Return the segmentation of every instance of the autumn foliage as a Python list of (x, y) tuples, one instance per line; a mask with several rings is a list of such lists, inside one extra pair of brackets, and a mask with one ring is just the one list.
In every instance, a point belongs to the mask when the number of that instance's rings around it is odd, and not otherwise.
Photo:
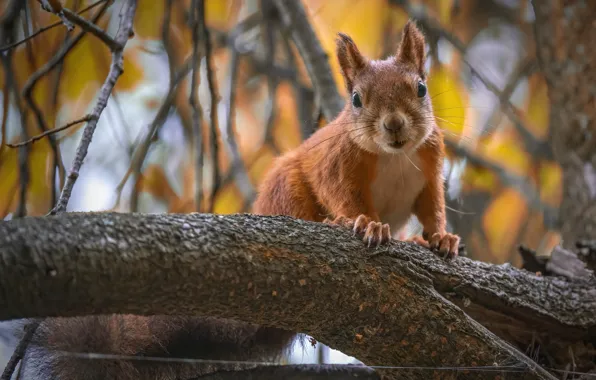
[[(203, 167), (197, 171), (195, 138), (192, 126), (191, 75), (188, 70), (178, 86), (170, 88), (170, 80), (183, 70), (193, 53), (193, 38), (188, 18), (190, 0), (140, 2), (135, 16), (134, 37), (126, 45), (124, 71), (101, 119), (77, 186), (79, 199), (96, 184), (102, 202), (73, 202), (72, 209), (90, 207), (98, 210), (238, 213), (250, 210), (252, 194), (277, 155), (297, 146), (312, 130), (325, 124), (303, 60), (280, 24), (259, 16), (262, 3), (257, 1), (205, 0), (205, 21), (211, 37), (213, 78), (209, 78), (206, 60), (201, 58), (198, 95), (202, 113), (201, 123)], [(333, 0), (303, 0), (312, 24), (328, 56), (338, 88), (346, 95), (333, 46), (338, 31), (351, 35), (364, 55), (381, 58), (394, 53), (402, 28), (416, 4), (424, 7), (418, 21), (430, 41), (428, 55), (429, 89), (439, 126), (444, 130), (449, 155), (446, 170), (450, 227), (461, 235), (470, 255), (483, 261), (519, 263), (515, 245), (522, 243), (546, 254), (560, 239), (550, 216), (561, 200), (561, 171), (550, 155), (547, 139), (549, 114), (545, 81), (536, 69), (530, 24), (526, 17), (528, 1), (515, 10), (502, 5), (496, 25), (487, 20), (495, 16), (482, 8), (484, 1), (450, 1)], [(69, 169), (84, 122), (17, 149), (9, 146), (84, 116), (92, 108), (110, 65), (110, 50), (96, 37), (85, 34), (46, 75), (35, 75), (82, 32), (78, 29), (68, 32), (55, 15), (42, 10), (36, 0), (27, 0), (28, 22), (15, 25), (20, 40), (53, 23), (59, 24), (14, 47), (3, 40), (0, 50), (7, 54), (0, 75), (2, 144), (0, 148), (0, 216), (13, 216), (19, 207), (23, 164), (27, 166), (26, 214), (43, 215), (49, 211)], [(110, 33), (115, 33), (120, 2), (64, 0), (61, 5), (79, 13)], [(236, 144), (243, 164), (238, 168), (229, 149), (231, 140)], [(239, 170), (245, 170), (250, 183), (248, 189), (236, 179)], [(202, 174), (200, 205), (196, 205), (198, 171)], [(216, 129), (212, 124), (212, 94), (217, 102)], [(145, 138), (149, 144), (146, 158), (138, 152)], [(155, 136), (146, 137), (152, 123), (158, 127)], [(233, 134), (228, 137), (225, 125), (231, 125)], [(210, 79), (217, 92), (210, 92)], [(267, 37), (273, 48), (268, 52)]]

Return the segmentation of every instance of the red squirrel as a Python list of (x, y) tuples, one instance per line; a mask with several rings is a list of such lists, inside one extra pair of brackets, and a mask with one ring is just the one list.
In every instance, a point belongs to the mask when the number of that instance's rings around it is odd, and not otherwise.
[[(341, 32), (337, 41), (337, 55), (351, 100), (336, 119), (316, 132), (296, 149), (279, 158), (262, 183), (253, 209), (254, 213), (264, 215), (286, 215), (307, 220), (331, 223), (348, 226), (361, 236), (368, 245), (384, 244), (391, 239), (390, 229), (399, 230), (414, 213), (422, 223), (427, 241), (417, 236), (413, 240), (454, 256), (457, 252), (459, 237), (446, 232), (445, 207), (441, 169), (444, 156), (444, 148), (441, 131), (435, 123), (431, 102), (426, 89), (424, 67), (424, 37), (412, 21), (405, 26), (396, 55), (384, 60), (373, 61), (363, 57), (352, 39)], [(114, 315), (71, 318), (49, 318), (42, 323), (24, 360), (25, 378), (69, 380), (83, 379), (171, 379), (188, 378), (213, 371), (216, 364), (179, 364), (168, 362), (91, 359), (79, 359), (61, 355), (56, 351), (91, 352), (119, 355), (180, 357), (238, 361), (260, 361), (277, 357), (294, 340), (295, 333), (278, 329), (217, 318)], [(238, 367), (230, 365), (222, 368), (230, 370)]]
[(297, 148), (278, 158), (262, 182), (253, 210), (258, 214), (283, 214), (306, 220), (338, 224), (352, 228), (369, 246), (383, 244), (391, 239), (390, 228), (400, 231), (413, 213), (424, 227), (423, 238), (416, 236), (411, 240), (452, 257), (457, 255), (460, 238), (447, 232), (442, 167), (445, 154), (442, 134), (436, 123), (426, 85), (425, 60), (425, 39), (414, 23), (410, 20), (404, 28), (401, 41), (396, 54), (384, 60), (371, 60), (363, 56), (353, 40), (341, 32), (337, 40), (337, 55), (350, 99), (336, 119), (317, 131)]

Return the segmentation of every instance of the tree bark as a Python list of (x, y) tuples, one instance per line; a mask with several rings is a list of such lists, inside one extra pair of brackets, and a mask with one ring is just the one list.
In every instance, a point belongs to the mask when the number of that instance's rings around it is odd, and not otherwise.
[[(72, 213), (53, 217), (16, 219), (0, 225), (0, 319), (118, 313), (200, 315), (228, 318), (304, 332), (370, 365), (436, 367), (455, 367), (515, 365), (526, 371), (507, 374), (513, 378), (550, 378), (547, 373), (514, 348), (500, 339), (466, 314), (470, 315), (505, 339), (526, 347), (535, 339), (546, 337), (540, 349), (559, 360), (552, 365), (561, 365), (569, 347), (596, 342), (596, 283), (594, 279), (572, 282), (559, 278), (546, 278), (505, 265), (496, 266), (463, 258), (448, 262), (413, 244), (394, 241), (387, 247), (367, 249), (363, 243), (343, 228), (285, 217), (266, 217), (253, 215), (165, 214)], [(400, 378), (418, 378), (415, 370), (398, 370)], [(469, 377), (486, 378), (482, 372), (470, 371)], [(576, 361), (581, 362), (581, 352), (577, 349)], [(464, 307), (466, 313), (448, 299)]]
[(561, 165), (563, 172), (563, 198), (560, 207), (560, 224), (564, 248), (572, 248), (577, 241), (583, 239), (596, 239), (596, 148), (596, 105), (594, 101), (596, 94), (596, 53), (592, 47), (596, 38), (596, 29), (594, 23), (596, 16), (596, 2), (592, 1), (532, 0), (536, 17), (535, 30), (537, 45), (537, 55), (548, 85), (550, 105), (550, 141), (555, 158)]

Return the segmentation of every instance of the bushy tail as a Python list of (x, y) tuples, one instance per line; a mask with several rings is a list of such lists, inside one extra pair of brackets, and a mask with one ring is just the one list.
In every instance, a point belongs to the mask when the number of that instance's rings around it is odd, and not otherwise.
[(243, 364), (159, 362), (152, 360), (104, 359), (93, 359), (74, 357), (66, 353), (93, 353), (142, 357), (157, 357), (236, 361), (269, 361), (278, 359), (292, 341), (295, 334), (288, 331), (249, 324), (241, 322), (205, 317), (183, 317), (161, 316), (146, 317), (131, 315), (113, 315), (46, 319), (39, 327), (24, 360), (24, 379), (83, 380), (115, 379), (130, 380), (137, 379), (150, 380), (185, 379), (220, 370), (235, 370), (252, 366)]

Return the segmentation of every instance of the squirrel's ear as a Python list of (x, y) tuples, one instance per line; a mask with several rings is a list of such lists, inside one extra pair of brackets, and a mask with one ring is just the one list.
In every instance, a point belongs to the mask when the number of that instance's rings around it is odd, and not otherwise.
[(418, 28), (413, 20), (409, 20), (406, 24), (403, 30), (401, 39), (396, 56), (397, 61), (403, 63), (413, 65), (416, 70), (422, 75), (424, 73), (425, 55), (425, 39), (423, 34)]
[(338, 33), (338, 37), (336, 40), (336, 51), (341, 70), (349, 92), (351, 92), (353, 88), (353, 83), (356, 76), (366, 65), (367, 60), (360, 52), (355, 43), (349, 36), (343, 33)]

